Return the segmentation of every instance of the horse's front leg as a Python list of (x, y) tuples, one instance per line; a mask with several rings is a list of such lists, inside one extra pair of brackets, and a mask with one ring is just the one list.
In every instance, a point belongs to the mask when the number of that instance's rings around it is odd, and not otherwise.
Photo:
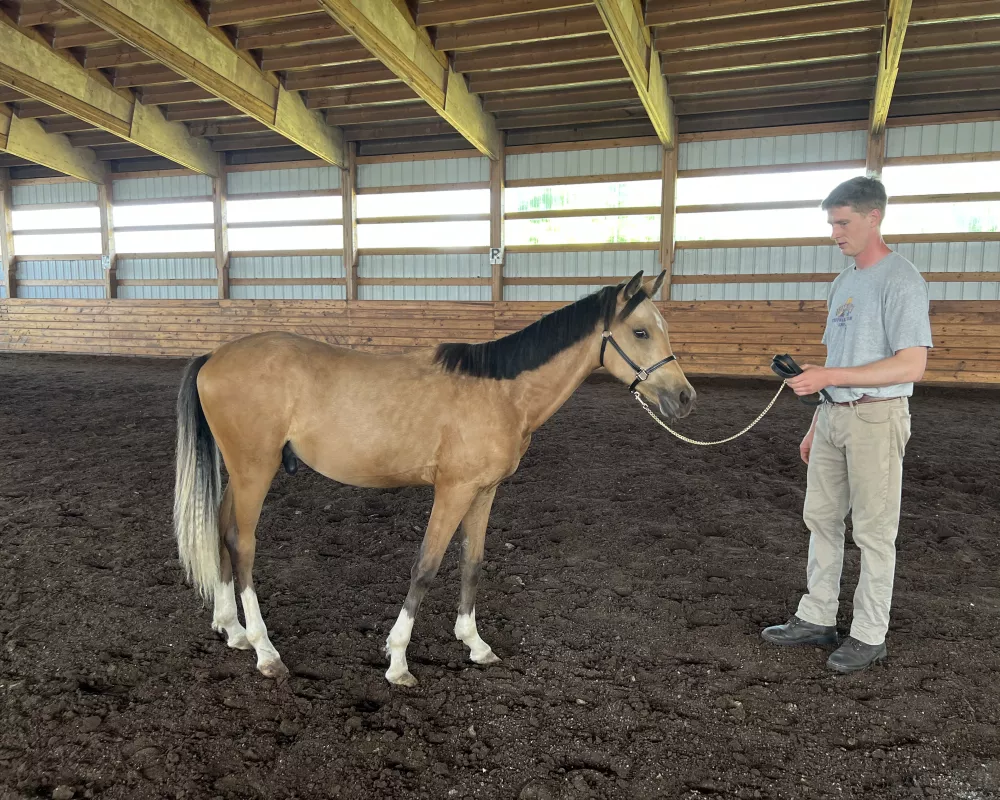
[(420, 551), (411, 571), (411, 584), (401, 612), (391, 630), (386, 643), (386, 651), (390, 658), (390, 665), (385, 676), (390, 683), (406, 686), (414, 686), (418, 683), (409, 671), (406, 656), (406, 650), (410, 640), (415, 616), (426, 592), (437, 573), (445, 551), (459, 523), (465, 515), (478, 492), (477, 488), (466, 485), (436, 485), (435, 498), (427, 529)]
[(463, 542), (461, 571), (462, 579), (460, 599), (455, 628), (455, 636), (469, 647), (471, 661), (480, 664), (492, 664), (500, 661), (491, 648), (479, 635), (476, 624), (475, 605), (484, 551), (485, 538), (489, 516), (496, 491), (495, 487), (479, 494), (473, 501), (462, 522)]

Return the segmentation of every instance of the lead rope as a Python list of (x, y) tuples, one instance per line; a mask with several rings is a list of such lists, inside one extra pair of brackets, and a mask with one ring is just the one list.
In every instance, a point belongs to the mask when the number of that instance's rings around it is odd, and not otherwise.
[(637, 391), (632, 391), (633, 395), (642, 407), (660, 426), (679, 439), (690, 444), (701, 446), (712, 446), (726, 443), (735, 440), (749, 431), (765, 416), (774, 405), (785, 386), (785, 382), (783, 380), (777, 392), (763, 411), (749, 425), (739, 432), (727, 438), (716, 441), (707, 442), (691, 439), (671, 429), (655, 414), (645, 402)]

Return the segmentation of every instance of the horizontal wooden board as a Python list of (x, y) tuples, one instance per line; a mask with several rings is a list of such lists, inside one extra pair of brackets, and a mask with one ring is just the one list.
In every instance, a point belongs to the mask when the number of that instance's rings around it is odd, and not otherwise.
[[(303, 300), (16, 300), (0, 301), (0, 351), (184, 357), (206, 352), (224, 343), (255, 332), (270, 330), (294, 331), (329, 343), (375, 352), (417, 352), (447, 341), (487, 341), (515, 332), (564, 304), (548, 302), (434, 302)], [(686, 372), (693, 377), (711, 376), (774, 377), (768, 368), (772, 354), (789, 351), (801, 362), (822, 363), (826, 352), (821, 343), (827, 309), (823, 301), (660, 302), (668, 323), (673, 346)], [(933, 301), (930, 308), (936, 347), (930, 351), (925, 383), (1000, 385), (1000, 301)]]

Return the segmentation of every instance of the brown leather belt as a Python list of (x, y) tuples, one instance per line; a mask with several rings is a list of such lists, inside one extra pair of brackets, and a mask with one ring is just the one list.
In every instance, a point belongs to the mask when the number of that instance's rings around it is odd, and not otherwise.
[(857, 399), (858, 400), (843, 402), (833, 402), (832, 405), (841, 406), (850, 406), (856, 404), (881, 402), (898, 399), (897, 397), (874, 397), (866, 395), (862, 395), (862, 397)]

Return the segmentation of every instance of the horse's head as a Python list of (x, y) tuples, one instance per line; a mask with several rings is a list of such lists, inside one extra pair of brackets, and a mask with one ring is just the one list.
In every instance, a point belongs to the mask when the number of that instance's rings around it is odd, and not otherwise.
[(660, 288), (666, 273), (662, 271), (658, 276), (643, 281), (641, 270), (619, 291), (613, 318), (606, 321), (601, 361), (604, 367), (613, 375), (636, 390), (648, 401), (657, 405), (662, 415), (675, 419), (687, 416), (695, 406), (696, 394), (673, 355), (669, 340), (666, 322), (651, 299)]

